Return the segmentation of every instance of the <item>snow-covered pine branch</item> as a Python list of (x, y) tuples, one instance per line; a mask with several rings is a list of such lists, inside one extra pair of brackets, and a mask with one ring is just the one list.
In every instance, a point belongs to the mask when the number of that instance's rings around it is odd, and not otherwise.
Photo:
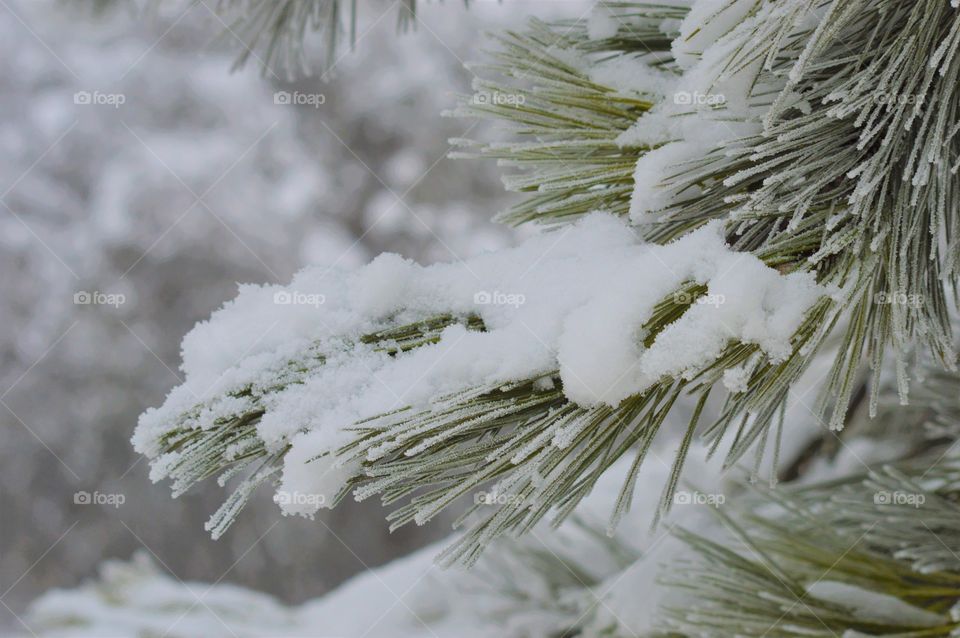
[(815, 338), (817, 323), (804, 314), (822, 303), (824, 292), (808, 274), (782, 275), (754, 258), (727, 249), (718, 225), (712, 224), (665, 247), (639, 241), (626, 223), (600, 213), (564, 230), (530, 239), (514, 249), (459, 262), (422, 267), (388, 254), (356, 272), (340, 273), (321, 268), (305, 269), (287, 288), (246, 286), (238, 297), (184, 339), (185, 384), (174, 391), (161, 409), (146, 412), (134, 438), (138, 450), (154, 459), (153, 477), (174, 479), (175, 494), (213, 474), (258, 463), (256, 472), (209, 524), (219, 536), (255, 483), (280, 475), (282, 494), (322, 494), (307, 504), (295, 499), (283, 504), (285, 512), (310, 515), (321, 505), (333, 506), (349, 485), (362, 497), (381, 492), (391, 502), (420, 488), (432, 489), (396, 512), (396, 524), (425, 521), (459, 496), (496, 479), (499, 491), (513, 495), (487, 524), (514, 528), (535, 522), (562, 501), (567, 514), (608, 466), (640, 440), (650, 442), (681, 390), (699, 387), (702, 395), (730, 369), (740, 378), (746, 363), (759, 369), (799, 370), (794, 341)]
[[(154, 461), (154, 478), (172, 477), (177, 492), (213, 474), (253, 471), (209, 525), (216, 536), (223, 532), (257, 483), (278, 479), (284, 512), (309, 515), (349, 493), (402, 504), (391, 517), (394, 525), (425, 522), (460, 497), (490, 484), (501, 497), (446, 556), (469, 563), (498, 534), (524, 532), (550, 513), (563, 520), (617, 459), (628, 453), (634, 458), (613, 511), (611, 528), (630, 505), (636, 472), (680, 394), (692, 393), (697, 403), (660, 503), (667, 510), (694, 434), (704, 434), (713, 451), (728, 441), (727, 463), (777, 445), (788, 392), (835, 329), (841, 338), (820, 411), (833, 407), (830, 425), (840, 428), (864, 361), (877, 371), (890, 348), (896, 356), (899, 391), (907, 397), (906, 350), (920, 343), (942, 367), (955, 365), (946, 293), (957, 273), (956, 171), (960, 17), (944, 2), (700, 0), (689, 8), (626, 1), (604, 9), (584, 28), (534, 23), (527, 34), (506, 36), (492, 70), (508, 79), (477, 83), (478, 93), (463, 110), (508, 121), (532, 141), (486, 146), (480, 151), (522, 171), (507, 184), (534, 195), (506, 219), (545, 221), (558, 227), (506, 252), (423, 268), (388, 254), (354, 273), (307, 269), (287, 287), (250, 288), (184, 339), (185, 384), (141, 420), (134, 443)], [(716, 422), (699, 424), (700, 409), (717, 386), (728, 395)]]
[[(607, 471), (573, 517), (555, 531), (542, 524), (532, 535), (495, 540), (471, 570), (432, 570), (437, 545), (363, 575), (319, 599), (291, 609), (231, 585), (178, 584), (142, 557), (128, 565), (109, 563), (98, 581), (70, 591), (52, 590), (33, 605), (26, 620), (41, 635), (85, 638), (112, 632), (166, 632), (171, 636), (258, 636), (265, 629), (297, 635), (319, 625), (343, 635), (424, 637), (501, 636), (507, 638), (559, 634), (619, 637), (654, 634), (667, 628), (679, 635), (729, 636), (737, 631), (759, 635), (773, 627), (781, 636), (886, 635), (946, 636), (957, 627), (949, 608), (960, 595), (957, 578), (960, 566), (951, 548), (957, 545), (957, 463), (953, 456), (931, 471), (932, 462), (949, 450), (941, 446), (914, 460), (865, 475), (822, 480), (846, 465), (812, 473), (821, 481), (793, 491), (761, 489), (746, 500), (736, 485), (724, 484), (716, 463), (700, 469), (688, 497), (701, 485), (713, 499), (725, 498), (721, 507), (683, 507), (671, 518), (672, 528), (647, 536), (642, 517), (630, 517), (611, 539), (605, 536), (603, 519), (612, 506), (631, 462), (624, 458)], [(896, 406), (896, 386), (883, 386), (880, 404), (890, 421), (900, 412), (904, 427), (916, 424), (914, 406)], [(956, 408), (956, 392), (925, 403), (930, 422), (947, 422)], [(648, 462), (637, 477), (644, 484), (660, 484), (669, 478), (665, 466)], [(656, 508), (656, 494), (642, 490), (637, 494), (643, 512)], [(844, 455), (858, 468), (864, 447), (851, 442)], [(407, 592), (398, 606), (389, 591)], [(195, 602), (198, 591), (216, 612)], [(945, 446), (956, 444), (956, 436), (941, 440)]]
[[(952, 86), (960, 71), (960, 57), (954, 55), (960, 32), (956, 9), (948, 4), (859, 0), (855, 3), (773, 2), (736, 1), (698, 2), (679, 26), (668, 13), (649, 15), (632, 2), (614, 12), (616, 30), (595, 41), (588, 32), (555, 28), (556, 41), (535, 24), (523, 51), (511, 40), (505, 44), (492, 71), (508, 79), (492, 84), (477, 82), (481, 92), (524, 96), (523, 102), (563, 120), (562, 125), (532, 127), (522, 107), (464, 104), (461, 113), (503, 120), (518, 136), (533, 136), (538, 142), (485, 145), (480, 152), (523, 171), (506, 179), (509, 188), (535, 194), (502, 217), (509, 222), (564, 223), (596, 207), (629, 217), (652, 242), (665, 243), (717, 218), (725, 221), (735, 250), (754, 252), (776, 268), (814, 270), (820, 283), (837, 285), (845, 292), (824, 321), (845, 324), (845, 346), (836, 364), (821, 410), (836, 405), (830, 424), (840, 427), (864, 354), (876, 370), (890, 345), (900, 366), (900, 391), (907, 396), (904, 353), (918, 337), (948, 368), (954, 361), (945, 282), (957, 279), (957, 215), (950, 203), (956, 192), (960, 144), (957, 137), (958, 98)], [(617, 91), (654, 102), (625, 132), (600, 101), (587, 99), (595, 89), (555, 81), (556, 74), (577, 68), (579, 81), (602, 82), (607, 94)], [(619, 197), (625, 183), (620, 173), (600, 185), (580, 180), (597, 169), (588, 163), (618, 157), (606, 144), (613, 135), (623, 159), (639, 158), (625, 187), (632, 191), (628, 207)], [(572, 161), (548, 145), (543, 128), (551, 128), (567, 147), (581, 146), (581, 159)], [(680, 31), (669, 50), (657, 45), (651, 21), (668, 33)], [(644, 48), (637, 54), (622, 42), (631, 37)]]

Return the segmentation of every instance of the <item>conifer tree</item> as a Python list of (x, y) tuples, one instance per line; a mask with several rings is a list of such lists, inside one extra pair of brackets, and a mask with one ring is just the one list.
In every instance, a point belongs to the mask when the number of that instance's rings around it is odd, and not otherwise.
[[(718, 453), (730, 474), (781, 476), (804, 484), (746, 488), (706, 526), (674, 532), (687, 550), (671, 562), (658, 586), (701, 602), (663, 605), (664, 628), (681, 636), (959, 636), (960, 567), (956, 553), (958, 389), (955, 343), (960, 148), (960, 12), (947, 0), (611, 0), (598, 3), (586, 19), (548, 22), (533, 18), (523, 31), (494, 34), (486, 60), (474, 67), (474, 88), (448, 116), (491, 119), (503, 125), (502, 141), (456, 140), (458, 157), (498, 161), (520, 202), (497, 216), (503, 223), (537, 225), (541, 232), (508, 251), (426, 267), (386, 254), (360, 270), (305, 269), (287, 286), (248, 287), (183, 340), (185, 384), (141, 418), (133, 444), (152, 460), (152, 477), (171, 480), (175, 496), (209, 478), (244, 477), (207, 524), (215, 538), (225, 533), (254, 489), (271, 486), (284, 513), (309, 516), (346, 498), (378, 497), (391, 508), (390, 527), (427, 523), (440, 512), (472, 498), (460, 521), (465, 530), (439, 556), (444, 563), (495, 565), (483, 552), (492, 542), (525, 556), (524, 534), (566, 521), (615, 465), (621, 469), (608, 521), (592, 530), (613, 535), (610, 553), (625, 548), (614, 532), (627, 517), (661, 523), (697, 466)], [(321, 30), (331, 51), (348, 46), (356, 4), (317, 0), (221, 2), (247, 44), (265, 46), (264, 62), (302, 72), (305, 33)], [(893, 450), (889, 463), (823, 483), (811, 469), (833, 445), (855, 435)], [(793, 421), (784, 416), (804, 382), (819, 388), (813, 414), (824, 434), (801, 459), (779, 457)], [(576, 606), (563, 597), (565, 632), (628, 634)], [(661, 435), (680, 441), (659, 485), (637, 481)], [(517, 562), (560, 588), (565, 577), (521, 557)], [(629, 512), (635, 495), (659, 492), (654, 512)], [(816, 379), (815, 365), (826, 360), (828, 373)]]

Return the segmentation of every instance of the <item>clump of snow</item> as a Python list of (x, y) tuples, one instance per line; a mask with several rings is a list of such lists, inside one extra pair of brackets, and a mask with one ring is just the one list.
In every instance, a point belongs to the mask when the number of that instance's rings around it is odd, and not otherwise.
[(587, 27), (588, 37), (592, 40), (600, 40), (614, 37), (618, 32), (620, 24), (620, 20), (606, 7), (595, 7), (591, 12), (587, 22)]
[(312, 519), (319, 508), (332, 508), (337, 494), (351, 477), (356, 474), (356, 468), (337, 464), (332, 456), (327, 455), (310, 462), (313, 458), (312, 449), (330, 449), (329, 435), (321, 431), (310, 431), (295, 435), (292, 440), (293, 444), (285, 462), (280, 485), (274, 498), (284, 515), (299, 515)]
[(637, 162), (634, 172), (635, 189), (631, 200), (630, 217), (641, 223), (648, 221), (643, 214), (663, 209), (668, 206), (696, 196), (698, 192), (689, 190), (682, 196), (668, 184), (669, 179), (682, 171), (684, 163), (703, 157), (703, 149), (698, 143), (682, 141), (672, 141), (641, 156)]
[(622, 92), (628, 92), (650, 94), (658, 96), (665, 96), (672, 93), (676, 78), (676, 74), (647, 64), (644, 59), (629, 55), (622, 55), (598, 61), (588, 70), (591, 81), (601, 85), (610, 87)]
[[(822, 293), (808, 272), (782, 276), (752, 256), (733, 252), (724, 244), (720, 224), (711, 224), (667, 246), (647, 246), (623, 263), (624, 274), (610, 279), (595, 292), (592, 299), (571, 314), (559, 341), (560, 370), (566, 396), (583, 406), (604, 403), (614, 406), (627, 397), (639, 393), (664, 376), (680, 376), (714, 360), (731, 340), (758, 344), (772, 360), (780, 361), (791, 351), (790, 340), (805, 311)], [(708, 283), (708, 293), (703, 302), (694, 303), (682, 317), (662, 331), (648, 350), (642, 347), (639, 331), (650, 316), (655, 304), (685, 281)]]
[[(642, 59), (626, 58), (625, 65), (633, 63), (638, 84), (648, 84), (650, 92), (660, 93), (665, 97), (616, 140), (623, 147), (652, 148), (637, 163), (630, 214), (635, 223), (644, 223), (649, 215), (699, 195), (695, 188), (682, 188), (675, 178), (690, 166), (683, 165), (702, 159), (717, 148), (736, 149), (741, 140), (761, 133), (770, 98), (756, 98), (755, 95), (774, 95), (786, 86), (786, 80), (777, 80), (774, 86), (769, 79), (759, 80), (763, 56), (747, 63), (731, 64), (731, 60), (740, 53), (745, 43), (755, 36), (754, 27), (776, 8), (749, 0), (722, 2), (715, 0), (697, 0), (679, 26), (680, 35), (672, 42), (672, 54), (681, 72), (670, 78), (646, 78), (649, 71)], [(620, 75), (630, 77), (630, 72), (621, 70)], [(797, 108), (804, 108), (798, 96)]]
[(303, 627), (296, 624), (296, 612), (267, 595), (226, 583), (211, 584), (182, 581), (161, 571), (144, 550), (127, 562), (111, 560), (102, 563), (98, 581), (87, 582), (72, 590), (52, 589), (31, 605), (28, 614), (31, 635), (52, 638), (100, 638), (108, 636), (167, 636), (171, 638), (192, 638), (198, 636), (225, 638), (302, 635)]
[(734, 394), (744, 392), (748, 389), (748, 381), (756, 366), (761, 361), (755, 354), (745, 363), (735, 367), (725, 370), (721, 380), (728, 391)]
[(679, 36), (673, 42), (671, 48), (674, 57), (681, 68), (689, 69), (698, 64), (712, 45), (729, 33), (741, 22), (757, 4), (756, 0), (735, 0), (731, 2), (719, 0), (698, 0), (692, 4), (689, 11), (679, 26)]
[[(547, 376), (558, 369), (566, 396), (580, 405), (616, 405), (668, 375), (688, 375), (713, 361), (730, 341), (756, 343), (769, 358), (779, 361), (791, 351), (790, 339), (806, 310), (823, 292), (808, 274), (781, 275), (749, 254), (736, 253), (725, 246), (721, 224), (710, 224), (666, 246), (643, 243), (623, 220), (598, 212), (563, 230), (533, 237), (515, 248), (462, 261), (424, 267), (394, 255), (383, 255), (367, 266), (350, 272), (308, 267), (287, 286), (241, 286), (239, 296), (189, 333), (183, 343), (184, 384), (172, 392), (163, 406), (143, 414), (134, 439), (138, 451), (156, 457), (159, 439), (175, 422), (184, 427), (208, 428), (256, 407), (264, 411), (256, 432), (271, 452), (290, 444), (280, 491), (302, 497), (279, 500), (284, 511), (309, 516), (332, 499), (353, 470), (317, 459), (349, 442), (353, 423), (407, 406), (422, 407), (448, 393)], [(443, 330), (437, 343), (392, 356), (358, 340), (364, 333), (445, 314), (481, 317), (487, 330), (479, 333), (457, 323)], [(708, 303), (695, 302), (679, 320), (661, 332), (648, 350), (644, 348), (642, 330), (656, 304), (690, 280), (708, 286)], [(154, 463), (152, 478), (164, 478), (177, 452)]]

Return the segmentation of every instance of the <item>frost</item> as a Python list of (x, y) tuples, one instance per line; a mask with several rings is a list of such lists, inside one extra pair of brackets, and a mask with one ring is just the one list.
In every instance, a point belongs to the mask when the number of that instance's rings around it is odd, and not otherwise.
[(747, 382), (749, 378), (749, 370), (742, 366), (728, 369), (724, 371), (722, 379), (725, 388), (732, 393), (741, 393), (746, 391), (748, 387)]

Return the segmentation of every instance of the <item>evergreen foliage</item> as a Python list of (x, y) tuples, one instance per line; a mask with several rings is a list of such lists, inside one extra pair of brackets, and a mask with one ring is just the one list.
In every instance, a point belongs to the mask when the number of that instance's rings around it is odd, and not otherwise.
[[(959, 598), (956, 469), (951, 447), (930, 457), (933, 446), (956, 435), (958, 389), (952, 322), (960, 257), (957, 171), (960, 166), (960, 15), (950, 2), (893, 0), (720, 2), (691, 33), (680, 27), (688, 9), (637, 0), (605, 3), (619, 28), (598, 38), (585, 23), (532, 21), (526, 31), (495, 36), (496, 48), (455, 115), (504, 122), (512, 139), (492, 143), (458, 140), (461, 156), (493, 158), (510, 171), (504, 183), (525, 198), (499, 219), (559, 228), (597, 209), (630, 219), (648, 242), (666, 244), (717, 221), (732, 249), (754, 256), (782, 274), (807, 272), (830, 293), (807, 310), (783, 359), (767, 357), (758, 344), (730, 339), (719, 357), (658, 382), (617, 405), (578, 405), (565, 395), (559, 372), (473, 387), (352, 424), (353, 440), (336, 452), (338, 461), (359, 466), (338, 496), (379, 497), (393, 508), (390, 527), (425, 523), (461, 498), (491, 484), (502, 497), (495, 507), (471, 507), (460, 520), (469, 528), (443, 555), (443, 561), (473, 564), (493, 538), (527, 532), (547, 516), (557, 525), (570, 515), (610, 466), (625, 454), (633, 458), (609, 524), (611, 531), (630, 508), (637, 472), (679, 400), (693, 404), (656, 515), (668, 512), (694, 436), (706, 439), (713, 455), (725, 443), (727, 468), (753, 450), (757, 468), (771, 448), (774, 468), (791, 390), (818, 356), (833, 360), (817, 410), (825, 425), (911, 441), (917, 458), (855, 479), (786, 492), (762, 490), (742, 517), (720, 513), (738, 548), (689, 532), (678, 533), (699, 558), (668, 573), (664, 585), (688, 591), (704, 604), (667, 609), (674, 628), (686, 636), (760, 635), (773, 625), (778, 636), (883, 635), (912, 636), (956, 635), (952, 607)], [(276, 369), (270, 384), (236, 387), (232, 396), (253, 399), (202, 429), (197, 418), (210, 404), (201, 402), (179, 417), (160, 442), (156, 475), (173, 477), (175, 494), (210, 476), (251, 472), (209, 524), (216, 537), (225, 531), (255, 486), (276, 478), (289, 448), (268, 451), (256, 435), (261, 405), (326, 362), (320, 344)], [(677, 126), (656, 142), (636, 133), (635, 126), (660, 115), (672, 97), (659, 86), (604, 80), (597, 67), (626, 61), (683, 87), (692, 66), (678, 42), (695, 40), (714, 21), (721, 26), (721, 50), (700, 52), (722, 80), (746, 88), (744, 105), (713, 108), (709, 126), (733, 126), (738, 135), (719, 143)], [(338, 25), (337, 2), (240, 2), (250, 42), (268, 41), (266, 61), (297, 67), (306, 25)], [(401, 321), (359, 339), (396, 356), (438, 341), (442, 330), (455, 323), (484, 332), (483, 320), (451, 312), (411, 323)], [(677, 195), (659, 210), (636, 210), (638, 163), (674, 143), (696, 152), (671, 166), (660, 187)], [(709, 289), (691, 280), (658, 303), (637, 336), (648, 348)], [(844, 592), (868, 592), (916, 609), (898, 619), (870, 615), (815, 588), (825, 575)], [(923, 496), (916, 509), (874, 497), (884, 493)], [(710, 396), (725, 395), (717, 419), (702, 418)], [(911, 388), (911, 356), (927, 368), (919, 389)], [(675, 119), (703, 117), (695, 110), (669, 113)], [(744, 379), (736, 388), (726, 382), (732, 375)]]

